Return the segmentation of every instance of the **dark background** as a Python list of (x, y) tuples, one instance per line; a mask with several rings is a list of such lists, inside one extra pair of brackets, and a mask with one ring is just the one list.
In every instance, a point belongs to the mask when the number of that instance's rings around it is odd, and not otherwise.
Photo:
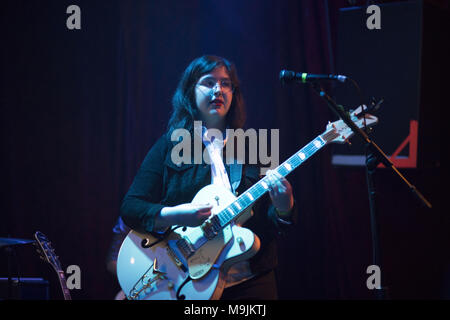
[[(49, 237), (64, 267), (74, 264), (81, 267), (81, 290), (72, 290), (73, 299), (112, 299), (119, 290), (116, 279), (106, 271), (105, 259), (121, 201), (147, 151), (165, 129), (171, 107), (171, 98), (181, 74), (190, 61), (203, 54), (216, 54), (235, 62), (241, 80), (248, 111), (247, 128), (280, 128), (280, 162), (284, 160), (323, 131), (328, 120), (336, 120), (325, 104), (308, 86), (280, 86), (278, 72), (283, 69), (329, 74), (335, 70), (338, 9), (355, 5), (365, 5), (366, 1), (211, 1), (207, 0), (189, 1), (40, 1), (6, 0), (1, 4), (1, 165), (2, 179), (0, 237), (32, 238), (35, 231), (40, 230)], [(281, 299), (373, 299), (373, 294), (366, 286), (366, 268), (372, 264), (370, 220), (364, 167), (332, 167), (331, 148), (326, 148), (289, 176), (301, 212), (300, 221), (288, 238), (280, 241), (279, 294)], [(439, 83), (430, 89), (439, 103), (433, 104), (432, 117), (423, 117), (420, 136), (433, 129), (439, 138), (427, 142), (426, 149), (433, 155), (439, 155), (418, 168), (401, 170), (434, 206), (432, 210), (422, 208), (399, 179), (386, 169), (377, 171), (375, 182), (379, 195), (380, 242), (382, 250), (382, 279), (392, 299), (441, 299), (450, 297), (449, 217), (443, 205), (446, 189), (439, 186), (447, 170), (447, 163), (440, 161), (440, 150), (446, 147), (442, 120), (448, 104), (444, 98), (445, 84)], [(56, 276), (50, 266), (40, 261), (31, 247), (17, 247), (16, 252), (22, 277), (43, 277), (51, 282), (51, 298), (62, 299)], [(81, 8), (81, 30), (68, 30), (66, 8), (74, 3)], [(425, 1), (428, 5), (448, 13), (448, 4), (444, 1)], [(1, 252), (0, 276), (7, 276), (6, 256)], [(441, 69), (436, 61), (427, 65), (423, 72)], [(354, 28), (366, 28), (364, 20)], [(390, 62), (377, 60), (383, 66)], [(379, 4), (393, 1), (375, 1)]]

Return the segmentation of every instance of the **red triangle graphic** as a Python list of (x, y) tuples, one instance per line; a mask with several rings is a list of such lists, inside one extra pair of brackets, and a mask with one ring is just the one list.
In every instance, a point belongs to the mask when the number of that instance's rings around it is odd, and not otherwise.
[[(408, 136), (400, 145), (389, 158), (393, 163), (395, 167), (400, 168), (417, 168), (417, 157), (418, 135), (418, 120), (410, 120), (410, 131)], [(409, 154), (407, 158), (401, 157), (397, 158), (398, 154), (405, 148), (408, 143), (409, 147)], [(381, 163), (377, 166), (384, 168), (385, 166)]]

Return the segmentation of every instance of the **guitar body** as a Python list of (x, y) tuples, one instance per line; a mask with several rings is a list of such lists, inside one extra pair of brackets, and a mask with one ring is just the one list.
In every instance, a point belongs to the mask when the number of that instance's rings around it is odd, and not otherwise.
[[(117, 274), (120, 285), (128, 299), (163, 300), (181, 299), (196, 300), (219, 299), (223, 291), (225, 283), (223, 276), (233, 264), (251, 258), (259, 249), (260, 243), (258, 237), (249, 230), (237, 225), (243, 223), (252, 215), (249, 209), (235, 221), (227, 225), (213, 239), (207, 239), (201, 227), (178, 227), (162, 240), (156, 238), (149, 234), (138, 233), (132, 229), (125, 239), (120, 249), (117, 264)], [(216, 185), (208, 185), (200, 190), (191, 203), (213, 203), (212, 215), (217, 214), (237, 198), (227, 189)], [(186, 247), (190, 253), (186, 254)]]

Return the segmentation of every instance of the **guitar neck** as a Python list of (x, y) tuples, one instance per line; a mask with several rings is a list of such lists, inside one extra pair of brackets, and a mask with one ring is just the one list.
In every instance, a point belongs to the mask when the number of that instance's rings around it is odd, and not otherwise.
[(64, 274), (64, 271), (59, 271), (57, 270), (58, 277), (63, 294), (64, 298), (64, 300), (72, 300), (71, 297), (69, 289), (67, 287), (66, 282), (67, 284), (66, 278)]
[[(242, 213), (267, 192), (269, 191), (269, 185), (266, 177), (264, 177), (237, 198), (235, 201), (222, 211), (216, 215), (221, 227), (223, 228), (233, 221), (237, 219)], [(329, 132), (326, 132), (318, 136), (304, 147), (298, 151), (275, 169), (274, 170), (284, 177), (293, 171), (307, 160), (319, 150), (327, 144)]]
[(41, 257), (49, 263), (57, 274), (59, 282), (63, 292), (64, 300), (71, 300), (71, 295), (66, 283), (67, 283), (65, 275), (58, 258), (55, 253), (53, 247), (52, 249), (51, 243), (45, 235), (41, 231), (36, 231), (35, 235), (36, 243), (38, 247), (37, 251), (40, 253)]

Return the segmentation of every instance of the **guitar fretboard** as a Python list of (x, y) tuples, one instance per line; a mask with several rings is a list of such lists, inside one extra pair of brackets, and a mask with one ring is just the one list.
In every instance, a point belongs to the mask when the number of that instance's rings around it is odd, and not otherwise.
[(58, 271), (57, 271), (59, 279), (60, 285), (61, 286), (65, 301), (66, 300), (71, 300), (71, 295), (69, 290), (67, 287), (66, 283), (67, 281), (65, 276), (64, 271), (60, 270)]
[[(264, 177), (242, 194), (231, 204), (215, 216), (220, 227), (223, 228), (231, 222), (239, 217), (242, 213), (267, 192), (269, 191), (269, 185), (266, 177)], [(335, 133), (331, 130), (330, 130), (317, 137), (297, 152), (276, 168), (274, 170), (284, 177), (285, 177), (308, 159), (335, 137)]]

